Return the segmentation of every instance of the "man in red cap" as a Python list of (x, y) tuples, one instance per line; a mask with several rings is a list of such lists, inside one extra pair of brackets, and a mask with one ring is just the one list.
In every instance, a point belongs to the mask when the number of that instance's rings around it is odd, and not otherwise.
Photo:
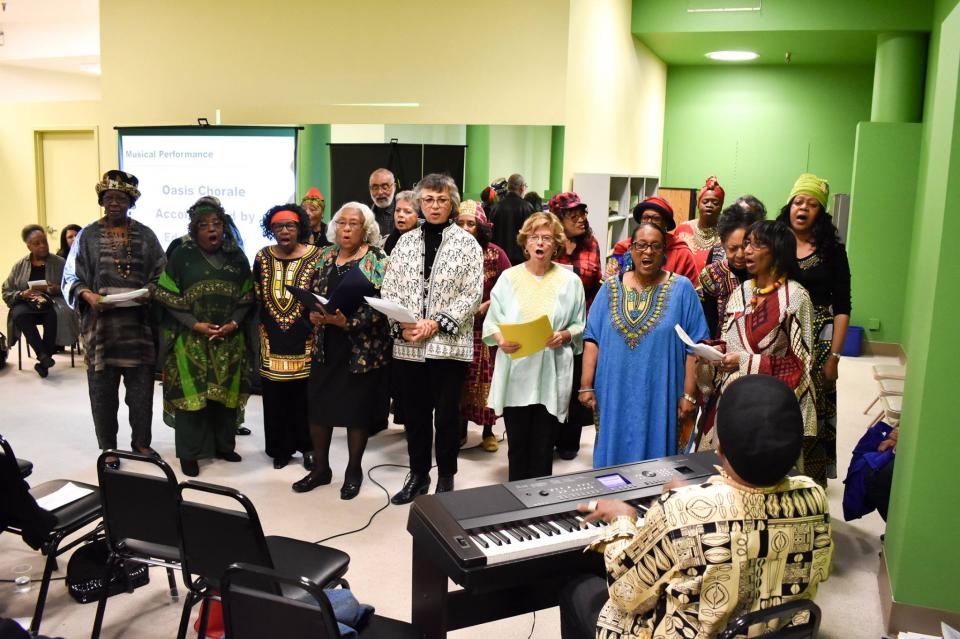
[[(663, 269), (688, 278), (698, 288), (699, 272), (695, 264), (694, 257), (687, 244), (669, 232), (676, 228), (673, 209), (667, 201), (655, 196), (647, 198), (636, 205), (632, 213), (637, 224), (652, 223), (668, 232), (665, 253), (666, 262)], [(629, 237), (615, 244), (613, 254), (607, 258), (605, 277), (617, 276), (623, 271), (630, 270), (633, 266), (628, 249), (631, 240)]]
[(698, 275), (710, 260), (715, 248), (721, 244), (717, 230), (717, 222), (723, 207), (725, 193), (715, 176), (709, 176), (700, 191), (697, 199), (698, 215), (697, 219), (682, 223), (677, 228), (675, 233), (677, 237), (687, 243), (693, 253)]

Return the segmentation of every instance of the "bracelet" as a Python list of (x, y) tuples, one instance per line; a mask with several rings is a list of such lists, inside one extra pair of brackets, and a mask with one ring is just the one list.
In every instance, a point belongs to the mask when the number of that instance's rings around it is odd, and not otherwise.
[(841, 360), (841, 353), (836, 352), (832, 352), (831, 351), (830, 356), (835, 358), (839, 360), (840, 358)]
[(683, 399), (684, 399), (693, 404), (696, 405), (698, 404), (697, 398), (687, 393), (683, 393), (681, 397)]
[(588, 392), (595, 392), (595, 389), (593, 388), (583, 388), (585, 389), (580, 389), (578, 390), (578, 394)]

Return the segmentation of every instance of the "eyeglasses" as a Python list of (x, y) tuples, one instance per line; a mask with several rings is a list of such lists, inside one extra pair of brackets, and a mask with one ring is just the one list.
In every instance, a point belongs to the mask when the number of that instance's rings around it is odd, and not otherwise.
[(642, 223), (649, 223), (654, 224), (659, 226), (663, 223), (659, 214), (654, 213), (652, 214), (645, 214), (641, 216), (640, 221)]
[(530, 235), (527, 239), (528, 242), (532, 242), (534, 243), (541, 242), (545, 244), (550, 244), (554, 242), (554, 238), (553, 235)]
[(752, 241), (748, 239), (743, 241), (743, 249), (745, 250), (752, 247), (755, 250), (759, 250), (768, 248), (768, 246), (764, 244), (760, 243), (755, 240)]
[(273, 234), (276, 234), (280, 232), (285, 229), (287, 230), (294, 231), (298, 230), (299, 226), (297, 222), (290, 221), (288, 222), (279, 222), (271, 225), (270, 229)]
[(641, 242), (637, 241), (630, 244), (630, 248), (638, 252), (642, 253), (649, 250), (655, 253), (659, 253), (664, 249), (663, 244), (659, 243), (651, 243)]
[(198, 225), (198, 229), (203, 230), (222, 229), (223, 225), (222, 221), (218, 220), (210, 221), (200, 222)]
[(375, 183), (369, 185), (370, 191), (389, 191), (394, 187), (393, 183)]
[(420, 200), (421, 204), (426, 207), (438, 206), (442, 207), (447, 205), (452, 201), (446, 197), (421, 197)]
[(338, 219), (334, 224), (338, 227), (359, 228), (363, 226), (363, 223), (351, 220)]

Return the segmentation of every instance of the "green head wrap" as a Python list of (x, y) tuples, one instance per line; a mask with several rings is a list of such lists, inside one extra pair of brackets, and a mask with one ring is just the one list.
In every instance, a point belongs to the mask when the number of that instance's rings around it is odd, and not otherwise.
[(816, 198), (824, 210), (826, 209), (826, 204), (829, 193), (829, 185), (826, 179), (822, 179), (811, 173), (802, 173), (795, 183), (788, 199), (792, 201), (795, 196), (801, 194)]

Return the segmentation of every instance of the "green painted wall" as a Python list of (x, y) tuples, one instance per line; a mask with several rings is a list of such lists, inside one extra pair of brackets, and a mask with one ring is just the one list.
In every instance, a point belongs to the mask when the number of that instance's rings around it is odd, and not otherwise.
[[(328, 144), (331, 139), (331, 124), (307, 124), (300, 133), (298, 141), (298, 178), (297, 203), (301, 198), (311, 186), (317, 186), (329, 201), (330, 187), (330, 164)], [(328, 219), (332, 213), (328, 207), (324, 214)]]
[(851, 267), (854, 296), (852, 324), (867, 327), (870, 319), (880, 320), (880, 329), (867, 332), (868, 340), (903, 343), (903, 305), (890, 300), (903, 300), (906, 294), (910, 239), (912, 235), (920, 158), (921, 124), (861, 122), (857, 127), (847, 248)]
[(856, 66), (843, 67), (789, 66), (765, 67), (672, 66), (668, 69), (661, 186), (699, 188), (710, 174), (716, 175), (730, 198), (749, 192), (762, 199), (771, 213), (783, 206), (797, 175), (809, 170), (829, 180), (832, 192), (850, 192), (856, 124), (869, 119), (873, 76), (872, 67)]
[(506, 177), (513, 173), (521, 173), (525, 178), (529, 190), (542, 194), (549, 189), (550, 183), (552, 126), (500, 125), (491, 125), (490, 133), (489, 178)]
[(490, 184), (489, 166), (490, 162), (490, 125), (467, 125), (466, 130), (466, 142), (467, 146), (465, 163), (464, 198), (480, 200), (480, 195), (484, 188)]
[(564, 149), (565, 139), (565, 126), (553, 126), (551, 133), (551, 147), (549, 188), (544, 196), (545, 201), (552, 196), (564, 191), (563, 182)]
[(956, 586), (960, 569), (960, 554), (956, 550), (956, 532), (960, 527), (960, 489), (956, 480), (957, 363), (960, 359), (960, 345), (956, 328), (960, 305), (957, 284), (960, 279), (960, 264), (952, 240), (960, 231), (960, 93), (957, 86), (960, 73), (960, 11), (955, 0), (937, 2), (937, 16), (930, 49), (918, 188), (905, 303), (905, 347), (908, 363), (902, 422), (887, 529), (885, 555), (894, 597), (899, 602), (960, 612), (960, 589)]

